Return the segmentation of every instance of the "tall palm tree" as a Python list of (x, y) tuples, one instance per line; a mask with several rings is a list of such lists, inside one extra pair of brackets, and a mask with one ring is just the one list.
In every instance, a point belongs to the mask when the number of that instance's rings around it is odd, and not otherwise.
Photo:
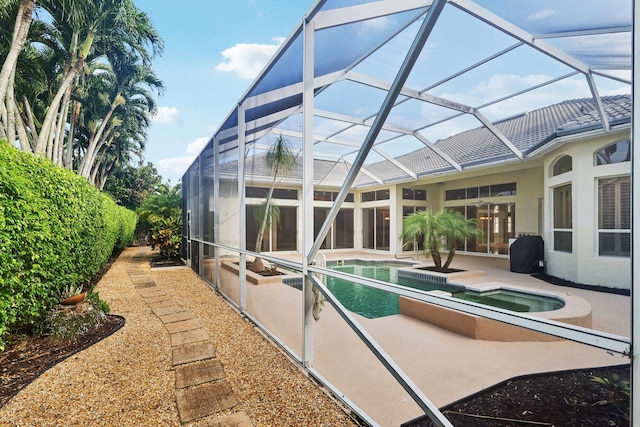
[[(436, 213), (426, 210), (421, 210), (404, 217), (401, 238), (403, 244), (424, 238), (424, 253), (427, 258), (431, 256), (436, 271), (447, 271), (455, 255), (457, 246), (467, 238), (478, 237), (482, 236), (482, 231), (476, 228), (475, 220), (471, 219), (467, 220), (460, 212), (448, 209)], [(446, 261), (442, 263), (441, 251), (446, 250), (448, 245), (449, 250)]]
[(56, 21), (64, 23), (72, 31), (67, 31), (68, 60), (61, 75), (60, 83), (45, 116), (36, 147), (36, 153), (43, 153), (47, 145), (47, 141), (55, 129), (54, 125), (60, 110), (60, 104), (66, 91), (74, 84), (75, 79), (85, 63), (92, 50), (100, 54), (104, 53), (115, 46), (120, 49), (123, 45), (147, 65), (153, 55), (147, 50), (150, 45), (154, 54), (162, 51), (162, 42), (156, 31), (150, 23), (148, 16), (136, 8), (132, 0), (97, 0), (93, 2), (84, 2), (84, 7), (79, 7), (77, 15), (70, 16), (62, 6), (54, 7), (55, 1), (51, 2), (51, 14)]
[(5, 5), (4, 11), (0, 11), (0, 15), (4, 15), (7, 19), (17, 4), (18, 8), (16, 12), (10, 47), (0, 70), (0, 104), (4, 103), (11, 77), (15, 75), (15, 71), (18, 58), (26, 41), (32, 18), (36, 2), (35, 0), (20, 0), (19, 2), (12, 0)]
[[(138, 9), (132, 0), (41, 0), (37, 2), (24, 0), (5, 0), (0, 12), (0, 58), (4, 58), (3, 69), (11, 69), (7, 80), (3, 73), (0, 81), (6, 81), (6, 95), (0, 96), (0, 138), (20, 141), (21, 149), (45, 156), (57, 164), (77, 171), (97, 185), (103, 184), (115, 163), (132, 156), (117, 150), (132, 150), (132, 154), (142, 154), (151, 115), (156, 107), (152, 92), (160, 94), (164, 87), (151, 69), (151, 60), (163, 50), (163, 43), (146, 14)], [(16, 36), (25, 27), (29, 30), (22, 43)], [(16, 60), (12, 62), (10, 52), (20, 45)], [(128, 119), (130, 114), (138, 120), (137, 125)], [(38, 8), (42, 13), (34, 14)]]
[(159, 95), (164, 91), (164, 85), (157, 77), (151, 68), (138, 62), (137, 57), (125, 52), (120, 52), (108, 56), (113, 72), (108, 96), (111, 100), (107, 111), (99, 121), (99, 125), (90, 139), (85, 155), (78, 169), (79, 174), (86, 177), (90, 177), (91, 172), (95, 165), (98, 153), (106, 141), (105, 131), (109, 130), (110, 120), (117, 108), (122, 110), (125, 105), (129, 104), (130, 109), (141, 109), (146, 115), (151, 114), (156, 107), (154, 98), (147, 88), (155, 89)]
[[(273, 143), (267, 152), (266, 157), (267, 166), (272, 174), (272, 182), (268, 193), (264, 203), (260, 208), (255, 211), (259, 213), (255, 220), (261, 223), (256, 240), (255, 252), (261, 253), (262, 244), (267, 225), (278, 224), (279, 218), (277, 206), (275, 210), (272, 198), (277, 178), (281, 174), (288, 174), (293, 168), (295, 164), (295, 157), (292, 152), (288, 142), (281, 134)], [(251, 268), (253, 272), (261, 272), (265, 270), (264, 263), (260, 257), (256, 257)]]

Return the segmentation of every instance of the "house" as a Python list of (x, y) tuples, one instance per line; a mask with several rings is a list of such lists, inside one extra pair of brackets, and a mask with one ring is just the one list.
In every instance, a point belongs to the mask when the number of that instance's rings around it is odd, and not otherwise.
[[(475, 220), (485, 236), (477, 241), (468, 241), (457, 251), (474, 255), (508, 257), (510, 242), (523, 235), (541, 235), (545, 245), (544, 260), (547, 274), (581, 284), (630, 290), (631, 279), (630, 268), (630, 136), (631, 98), (627, 95), (603, 97), (602, 101), (609, 118), (610, 133), (603, 132), (592, 99), (570, 100), (509, 118), (495, 125), (525, 157), (521, 160), (514, 157), (495, 135), (483, 128), (472, 129), (437, 142), (435, 146), (465, 169), (461, 172), (450, 166), (428, 147), (397, 157), (395, 161), (416, 172), (417, 179), (395, 178), (399, 168), (385, 160), (367, 166), (368, 174), (360, 173), (321, 246), (321, 250), (367, 250), (395, 255), (414, 248), (403, 247), (398, 238), (404, 216), (421, 209), (454, 209)], [(273, 227), (264, 240), (262, 251), (296, 253), (302, 248), (301, 217), (302, 177), (302, 159), (298, 155), (296, 168), (286, 176), (279, 179), (273, 197), (280, 209), (281, 221), (279, 227)], [(254, 250), (258, 227), (253, 219), (253, 211), (265, 198), (272, 179), (265, 160), (266, 154), (262, 153), (245, 158), (246, 210), (246, 249)], [(317, 158), (314, 162), (314, 236), (318, 233), (348, 172), (348, 167)], [(219, 165), (221, 198), (231, 197), (237, 205), (237, 160)], [(230, 210), (221, 214), (221, 241), (237, 245), (238, 216)], [(191, 195), (197, 185), (200, 165), (196, 163), (183, 178), (186, 192)], [(213, 214), (191, 210), (191, 224), (195, 215), (210, 216), (201, 226), (204, 240), (214, 237), (204, 231), (212, 225)], [(212, 161), (212, 143), (203, 152), (201, 162)], [(370, 175), (391, 179), (381, 186)], [(202, 189), (212, 188), (211, 182)]]

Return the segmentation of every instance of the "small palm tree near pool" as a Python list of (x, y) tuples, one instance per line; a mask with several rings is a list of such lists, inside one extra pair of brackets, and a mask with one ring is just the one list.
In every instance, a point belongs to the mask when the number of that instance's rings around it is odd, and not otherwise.
[[(401, 237), (403, 244), (423, 239), (425, 257), (432, 257), (434, 264), (434, 270), (442, 272), (447, 271), (455, 255), (457, 246), (466, 239), (482, 236), (482, 231), (477, 229), (475, 220), (465, 218), (460, 212), (448, 209), (436, 213), (425, 210), (418, 211), (404, 218)], [(442, 253), (448, 247), (449, 251), (444, 264)]]

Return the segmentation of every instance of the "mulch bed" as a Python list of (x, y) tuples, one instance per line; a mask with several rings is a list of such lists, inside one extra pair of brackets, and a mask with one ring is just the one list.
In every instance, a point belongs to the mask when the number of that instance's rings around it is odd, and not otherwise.
[[(575, 427), (596, 426), (629, 426), (628, 412), (629, 405), (605, 403), (606, 391), (604, 387), (591, 380), (592, 376), (606, 378), (608, 374), (617, 374), (621, 380), (630, 380), (630, 365), (621, 365), (612, 367), (587, 369), (524, 376), (509, 380), (439, 409), (454, 426), (475, 427), (551, 426)], [(434, 424), (424, 416), (403, 424), (402, 427), (430, 427)]]
[(23, 340), (8, 346), (0, 355), (0, 408), (21, 390), (47, 370), (72, 355), (98, 342), (121, 328), (126, 321), (122, 316), (108, 315), (106, 321), (99, 328), (67, 340), (55, 340), (50, 337), (25, 336)]
[[(67, 340), (55, 340), (50, 337), (18, 334), (10, 337), (4, 351), (0, 353), (0, 408), (21, 390), (47, 370), (74, 354), (100, 341), (120, 329), (126, 321), (122, 316), (108, 315), (106, 321), (98, 328)], [(107, 273), (122, 251), (117, 251), (112, 254), (110, 258), (82, 289), (86, 290), (97, 284), (103, 276)]]

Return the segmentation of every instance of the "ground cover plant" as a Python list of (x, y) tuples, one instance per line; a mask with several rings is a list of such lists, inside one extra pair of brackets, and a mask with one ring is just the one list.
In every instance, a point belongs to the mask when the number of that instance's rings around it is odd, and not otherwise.
[(59, 302), (60, 296), (68, 286), (85, 286), (107, 261), (115, 249), (125, 247), (133, 242), (136, 219), (136, 213), (118, 206), (107, 196), (101, 193), (85, 179), (72, 172), (56, 166), (49, 161), (18, 150), (6, 143), (0, 143), (0, 351), (4, 346), (3, 336), (12, 331), (29, 331), (35, 327), (49, 309)]

